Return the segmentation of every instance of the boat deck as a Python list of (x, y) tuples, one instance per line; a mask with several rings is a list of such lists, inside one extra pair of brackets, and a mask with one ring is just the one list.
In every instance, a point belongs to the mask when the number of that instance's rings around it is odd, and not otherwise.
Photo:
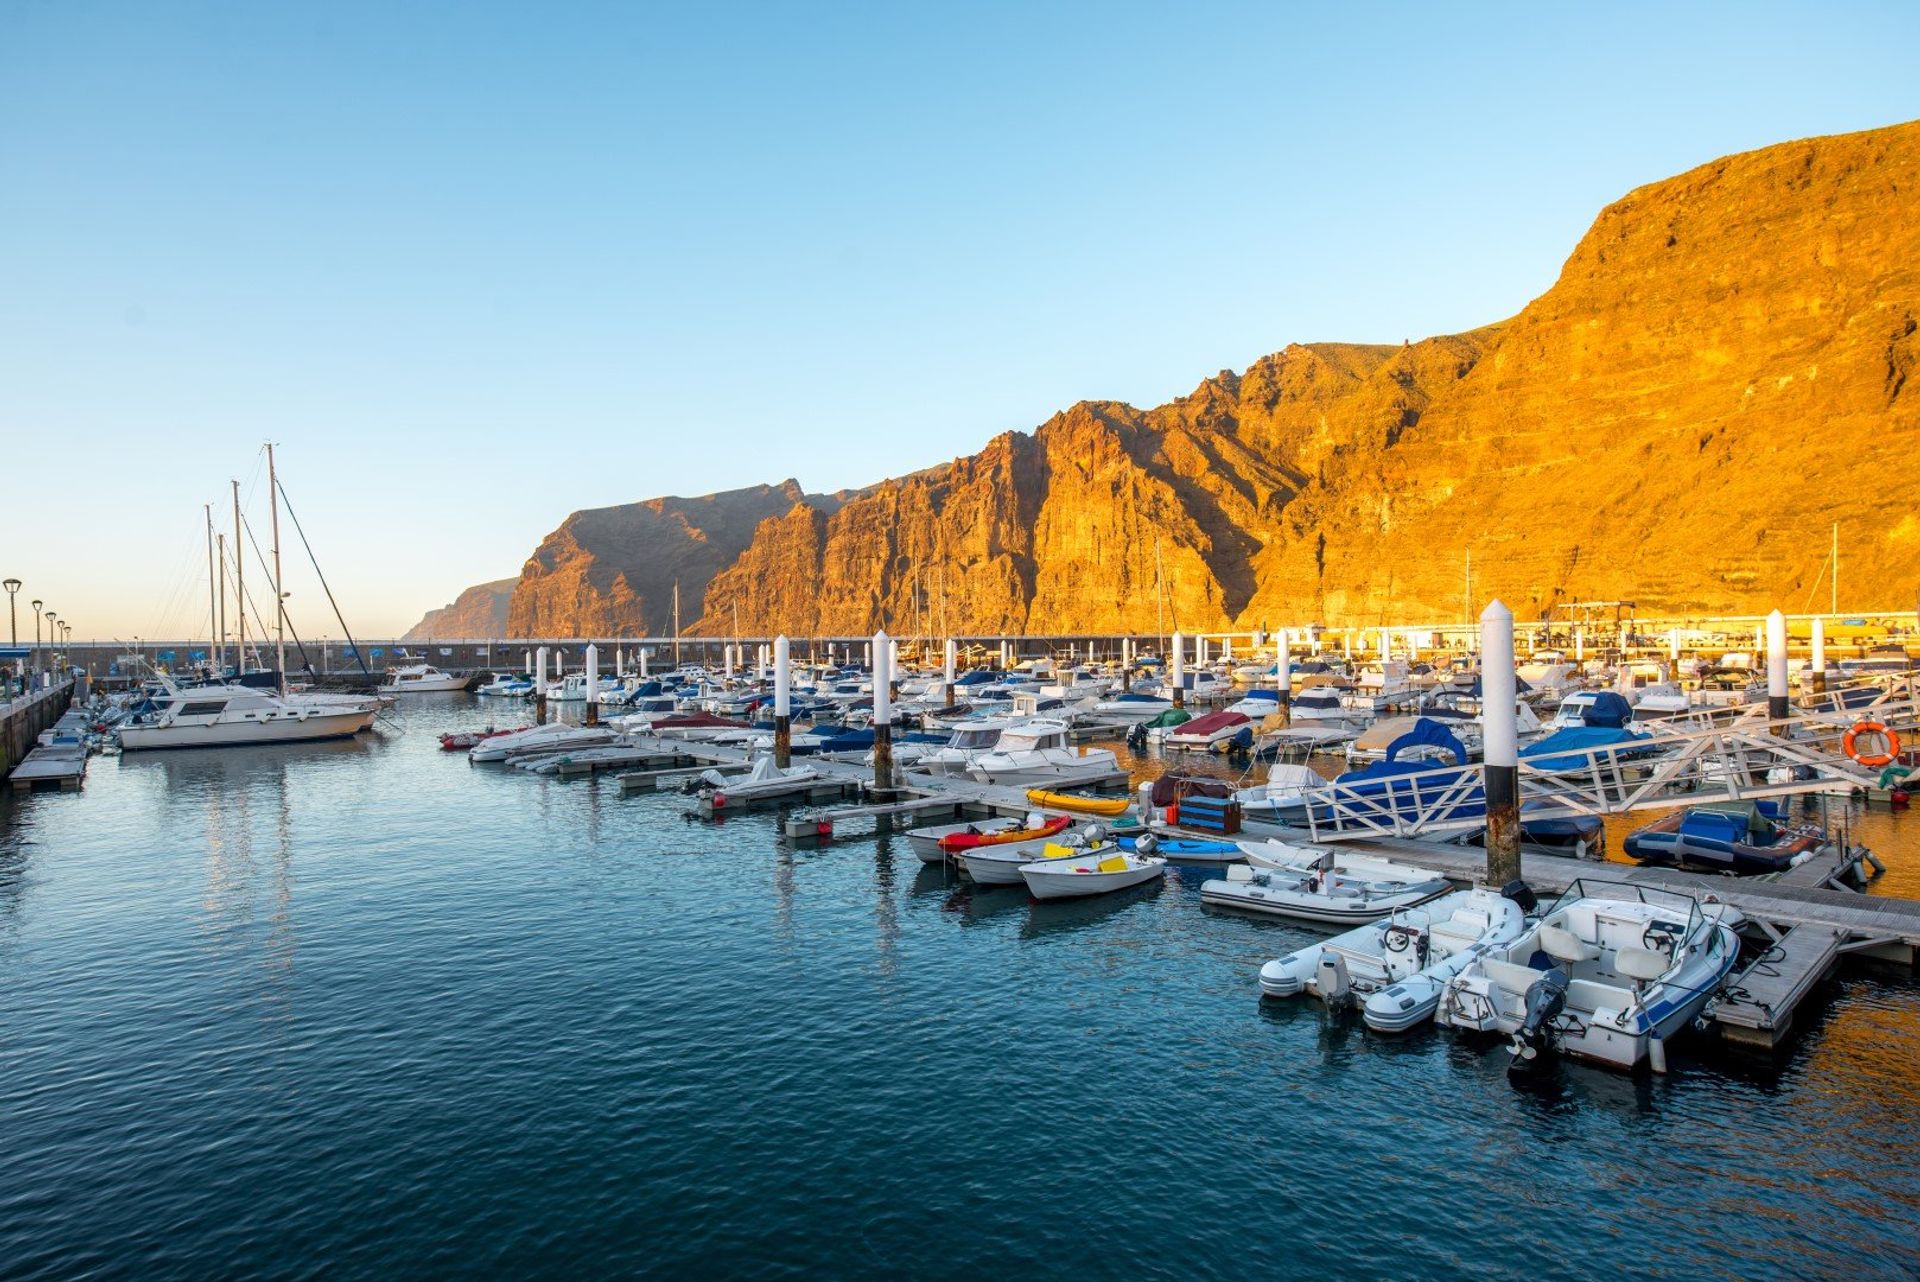
[(36, 787), (76, 790), (83, 785), (88, 763), (88, 753), (66, 749), (33, 748), (7, 777), (7, 781), (16, 792), (32, 790)]

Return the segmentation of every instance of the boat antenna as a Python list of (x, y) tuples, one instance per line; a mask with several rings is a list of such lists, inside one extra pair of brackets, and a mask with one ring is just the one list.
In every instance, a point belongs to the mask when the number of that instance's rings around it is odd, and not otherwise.
[(326, 596), (358, 665), (368, 680), (373, 678), (359, 646), (348, 627), (314, 554), (283, 485), (278, 484), (277, 478), (275, 484), (281, 500), (286, 506), (287, 512), (315, 570)]

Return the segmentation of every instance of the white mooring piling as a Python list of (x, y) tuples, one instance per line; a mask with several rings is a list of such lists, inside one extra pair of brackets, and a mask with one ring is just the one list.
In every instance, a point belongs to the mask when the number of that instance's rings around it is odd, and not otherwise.
[(1824, 618), (1815, 615), (1811, 624), (1811, 689), (1817, 693), (1823, 693), (1826, 688), (1825, 635)]
[(1290, 629), (1282, 628), (1278, 635), (1276, 670), (1279, 708), (1283, 710), (1290, 710), (1291, 696), (1292, 666), (1291, 654), (1292, 634)]
[(599, 657), (597, 644), (589, 643), (584, 651), (584, 670), (586, 685), (585, 725), (593, 726), (599, 725), (599, 693), (598, 689)]
[(1175, 707), (1185, 707), (1185, 641), (1183, 633), (1175, 632), (1172, 637), (1171, 654), (1171, 669), (1172, 699)]
[(945, 640), (943, 660), (944, 698), (946, 707), (954, 706), (956, 694), (955, 683), (957, 672), (957, 641), (950, 637)]
[(790, 765), (791, 741), (790, 711), (791, 703), (791, 676), (790, 643), (787, 635), (781, 634), (774, 640), (774, 760), (777, 767), (784, 769)]
[(892, 645), (887, 633), (883, 630), (875, 634), (870, 644), (874, 662), (872, 683), (874, 744), (873, 752), (874, 788), (884, 790), (892, 789), (893, 767), (891, 746), (891, 718), (892, 712), (890, 684), (893, 676), (889, 660), (892, 654)]
[[(1769, 718), (1777, 723), (1788, 717), (1788, 664), (1786, 620), (1782, 612), (1776, 608), (1768, 616), (1765, 627), (1767, 647)], [(1776, 724), (1774, 733), (1783, 736), (1786, 732), (1786, 726)]]
[(1519, 813), (1517, 787), (1517, 676), (1514, 657), (1513, 614), (1497, 599), (1487, 606), (1480, 619), (1483, 747), (1485, 768), (1487, 884), (1497, 888), (1521, 877)]
[(535, 714), (536, 724), (544, 724), (546, 720), (548, 682), (547, 678), (548, 656), (548, 647), (542, 646), (537, 649), (535, 656)]

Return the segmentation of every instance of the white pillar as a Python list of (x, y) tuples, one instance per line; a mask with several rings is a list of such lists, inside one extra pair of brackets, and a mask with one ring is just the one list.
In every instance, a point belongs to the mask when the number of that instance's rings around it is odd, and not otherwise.
[(1817, 616), (1812, 619), (1811, 648), (1811, 673), (1816, 677), (1824, 677), (1826, 670), (1825, 652), (1825, 627), (1823, 618)]
[(599, 693), (597, 688), (599, 669), (597, 644), (589, 643), (586, 648), (584, 658), (586, 685), (586, 720), (588, 724), (597, 724), (598, 716)]
[(1281, 706), (1290, 705), (1291, 680), (1291, 651), (1292, 635), (1290, 630), (1283, 628), (1278, 635), (1276, 674)]
[(616, 648), (616, 678), (625, 679), (625, 665), (626, 653), (623, 646)]
[(1786, 620), (1782, 612), (1776, 609), (1769, 614), (1765, 627), (1767, 646), (1769, 716), (1775, 720), (1788, 716), (1788, 665)]
[(533, 652), (530, 648), (529, 650), (524, 651), (525, 673), (528, 677), (534, 676), (534, 657)]
[(943, 675), (945, 683), (950, 687), (956, 679), (957, 659), (957, 642), (952, 638), (948, 638), (945, 643), (944, 651)]
[(876, 726), (890, 724), (891, 708), (889, 688), (892, 677), (891, 660), (893, 648), (890, 639), (884, 631), (875, 634), (871, 644), (871, 652), (875, 657), (872, 682), (873, 688), (874, 722)]
[(1172, 697), (1176, 704), (1184, 705), (1185, 669), (1185, 639), (1183, 633), (1175, 632), (1172, 638), (1170, 679), (1172, 687)]
[(776, 717), (784, 718), (790, 716), (791, 696), (791, 673), (790, 642), (783, 633), (774, 641), (774, 697)]
[(548, 687), (548, 679), (547, 675), (549, 651), (547, 647), (541, 645), (536, 652), (535, 661), (535, 695), (545, 695)]
[(887, 644), (888, 679), (890, 684), (898, 679), (899, 667), (899, 644), (897, 638), (890, 638)]
[(1670, 629), (1668, 640), (1670, 659), (1677, 665), (1681, 655), (1682, 646), (1681, 633), (1679, 628)]
[(642, 646), (638, 652), (638, 657), (640, 676), (643, 681), (649, 678), (649, 663), (650, 651)]
[(1574, 629), (1574, 657), (1577, 663), (1584, 662), (1585, 644), (1584, 627), (1576, 625)]
[(1521, 876), (1517, 779), (1517, 677), (1515, 665), (1512, 612), (1496, 599), (1481, 613), (1481, 633), (1482, 727), (1488, 825), (1486, 837), (1488, 884), (1500, 887)]

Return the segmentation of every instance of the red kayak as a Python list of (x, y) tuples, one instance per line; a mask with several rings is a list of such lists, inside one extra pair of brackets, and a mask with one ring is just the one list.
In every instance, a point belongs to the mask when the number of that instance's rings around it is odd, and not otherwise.
[(982, 847), (1035, 840), (1057, 835), (1074, 822), (1071, 816), (1054, 816), (1037, 828), (1011, 830), (989, 833), (967, 832), (951, 833), (940, 838), (939, 845), (944, 852), (950, 853)]

